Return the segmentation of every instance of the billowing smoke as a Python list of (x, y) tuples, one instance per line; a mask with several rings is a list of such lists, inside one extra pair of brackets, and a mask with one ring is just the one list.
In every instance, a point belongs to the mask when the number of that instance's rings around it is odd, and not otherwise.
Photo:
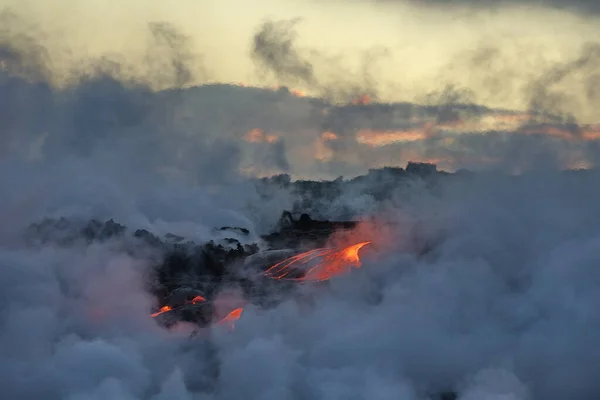
[(377, 81), (373, 76), (378, 65), (387, 54), (387, 49), (374, 47), (359, 54), (359, 67), (357, 72), (348, 67), (349, 62), (344, 55), (325, 54), (314, 49), (301, 48), (298, 44), (298, 33), (296, 29), (298, 24), (303, 22), (297, 18), (292, 20), (268, 20), (261, 25), (253, 37), (251, 55), (258, 68), (259, 75), (265, 79), (272, 78), (280, 85), (294, 87), (303, 87), (309, 89), (320, 97), (333, 102), (351, 102), (365, 96), (370, 101), (376, 99), (378, 90)]
[[(344, 76), (343, 62), (297, 47), (294, 21), (271, 21), (260, 25), (248, 41), (252, 58), (262, 74), (289, 88), (264, 89), (221, 84), (192, 85), (196, 80), (210, 82), (210, 66), (183, 31), (166, 22), (149, 23), (146, 69), (129, 69), (125, 55), (88, 60), (64, 78), (52, 62), (52, 50), (17, 14), (0, 15), (0, 218), (0, 394), (6, 399), (376, 399), (465, 399), (593, 399), (600, 394), (595, 368), (600, 354), (600, 319), (595, 307), (600, 298), (600, 194), (597, 170), (558, 172), (565, 167), (595, 166), (600, 158), (600, 127), (572, 116), (573, 100), (561, 87), (569, 79), (581, 78), (590, 103), (598, 102), (598, 48), (591, 43), (577, 59), (552, 66), (526, 88), (531, 100), (528, 110), (509, 110), (479, 105), (468, 88), (443, 86), (419, 103), (377, 103), (378, 78), (368, 65)], [(232, 331), (218, 327), (208, 336), (189, 337), (190, 325), (162, 326), (148, 315), (162, 305), (151, 291), (154, 268), (164, 256), (160, 249), (120, 235), (103, 241), (63, 240), (58, 231), (47, 232), (52, 240), (36, 242), (27, 227), (46, 218), (67, 218), (76, 224), (109, 219), (159, 235), (171, 233), (200, 244), (216, 238), (213, 227), (232, 226), (249, 229), (249, 242), (272, 229), (282, 210), (295, 207), (323, 218), (365, 218), (376, 222), (368, 232), (374, 242), (385, 243), (364, 253), (361, 267), (322, 285), (305, 284), (296, 296), (265, 309), (235, 291), (219, 298), (221, 304), (244, 303), (244, 312)], [(279, 181), (271, 184), (247, 178), (283, 172), (298, 177), (366, 174), (369, 168), (412, 161), (433, 161), (449, 170), (465, 168), (487, 172), (439, 174), (421, 179), (394, 178), (394, 171), (374, 171), (359, 179), (317, 183)], [(305, 86), (317, 94), (295, 94), (293, 85)], [(385, 54), (376, 50), (363, 57), (367, 61)]]
[[(506, 56), (500, 49), (487, 45), (464, 54), (447, 67), (450, 71), (459, 66), (473, 74), (472, 82), (489, 89), (490, 97), (521, 96), (526, 99), (526, 110), (517, 112), (508, 110), (481, 106), (469, 86), (448, 85), (424, 95), (421, 103), (398, 103), (384, 104), (376, 102), (378, 91), (368, 67), (376, 66), (382, 53), (374, 49), (365, 55), (363, 74), (354, 75), (314, 50), (299, 48), (295, 27), (302, 21), (265, 21), (253, 38), (252, 56), (263, 75), (273, 76), (280, 85), (302, 85), (338, 105), (326, 107), (322, 117), (315, 120), (320, 134), (317, 171), (346, 171), (350, 175), (355, 174), (356, 166), (369, 167), (418, 159), (435, 163), (447, 170), (467, 169), (499, 169), (515, 171), (591, 167), (598, 161), (597, 144), (599, 133), (596, 122), (598, 102), (598, 44), (590, 42), (572, 59), (547, 64), (524, 84), (513, 91), (505, 89), (511, 86), (518, 64), (496, 70), (498, 62)], [(440, 82), (444, 81), (445, 71), (440, 71)], [(338, 80), (329, 80), (334, 75)]]
[(311, 64), (305, 60), (302, 60), (294, 46), (294, 41), (297, 35), (293, 29), (295, 24), (299, 21), (268, 21), (261, 28), (254, 37), (253, 44), (253, 57), (267, 69), (273, 72), (276, 78), (282, 81), (296, 80), (295, 84), (300, 83), (314, 84), (314, 77), (313, 68)]

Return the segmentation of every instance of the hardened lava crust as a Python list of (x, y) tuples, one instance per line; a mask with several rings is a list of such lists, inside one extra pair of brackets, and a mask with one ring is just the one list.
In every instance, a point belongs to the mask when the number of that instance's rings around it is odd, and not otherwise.
[[(250, 231), (243, 227), (222, 227), (214, 229), (221, 238), (203, 243), (197, 243), (175, 234), (156, 235), (144, 229), (132, 229), (113, 220), (101, 221), (97, 220), (79, 221), (64, 218), (47, 219), (29, 226), (25, 237), (30, 245), (52, 244), (67, 247), (82, 244), (109, 242), (125, 253), (146, 257), (152, 265), (148, 273), (147, 286), (165, 312), (154, 313), (160, 323), (169, 325), (179, 321), (193, 322), (203, 328), (214, 319), (212, 303), (216, 295), (226, 289), (235, 287), (242, 290), (244, 298), (261, 307), (267, 307), (277, 304), (284, 298), (293, 294), (297, 283), (290, 281), (276, 280), (265, 276), (265, 271), (274, 264), (296, 253), (324, 246), (335, 231), (355, 229), (357, 221), (340, 221), (314, 220), (307, 213), (296, 217), (285, 210), (273, 232), (259, 237), (260, 243), (247, 244)], [(200, 298), (204, 301), (194, 301)]]

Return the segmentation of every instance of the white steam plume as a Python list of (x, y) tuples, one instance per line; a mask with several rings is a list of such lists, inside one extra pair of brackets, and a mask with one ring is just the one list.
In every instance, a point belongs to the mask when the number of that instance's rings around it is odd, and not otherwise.
[[(320, 289), (306, 289), (311, 302), (289, 301), (267, 311), (248, 305), (234, 332), (220, 331), (208, 341), (161, 328), (147, 315), (157, 304), (144, 287), (155, 258), (151, 252), (125, 253), (114, 240), (103, 244), (30, 247), (21, 242), (24, 227), (45, 217), (114, 218), (130, 226), (162, 233), (169, 231), (200, 241), (210, 239), (212, 226), (240, 225), (260, 234), (295, 199), (287, 190), (274, 188), (268, 204), (239, 173), (243, 130), (233, 114), (219, 115), (202, 107), (225, 99), (209, 93), (195, 104), (196, 120), (191, 123), (181, 114), (182, 92), (154, 92), (143, 79), (130, 81), (107, 69), (75, 79), (68, 88), (58, 89), (49, 83), (19, 46), (8, 38), (1, 49), (0, 92), (0, 179), (2, 223), (0, 237), (0, 396), (9, 399), (308, 399), (423, 399), (445, 391), (457, 391), (460, 399), (592, 399), (600, 393), (595, 367), (600, 356), (600, 321), (596, 305), (600, 299), (600, 190), (596, 171), (567, 174), (538, 172), (520, 177), (486, 174), (458, 179), (448, 176), (436, 190), (417, 185), (397, 189), (385, 204), (377, 203), (371, 193), (342, 192), (330, 207), (320, 211), (328, 217), (346, 207), (355, 213), (378, 215), (380, 220), (402, 222), (380, 232), (391, 245), (377, 255), (365, 256), (362, 267)], [(415, 234), (434, 244), (428, 253), (417, 257), (412, 249)], [(265, 146), (264, 169), (273, 168), (273, 147)], [(282, 122), (275, 117), (264, 122), (275, 126)], [(176, 58), (177, 80), (184, 75)], [(294, 118), (286, 127), (296, 128)]]

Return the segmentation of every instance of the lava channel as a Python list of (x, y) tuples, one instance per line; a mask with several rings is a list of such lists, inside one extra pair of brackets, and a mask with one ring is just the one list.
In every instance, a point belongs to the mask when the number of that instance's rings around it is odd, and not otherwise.
[[(335, 248), (323, 248), (312, 250), (295, 255), (272, 266), (264, 273), (268, 277), (279, 280), (314, 281), (324, 281), (347, 272), (351, 266), (360, 268), (361, 264), (359, 250), (372, 242), (367, 241), (355, 244), (339, 250)], [(293, 277), (311, 262), (316, 262), (316, 264), (306, 270), (301, 277)]]
[[(236, 321), (240, 318), (244, 308), (236, 308), (221, 320), (217, 321), (214, 325), (218, 326), (223, 325), (229, 325), (230, 328), (233, 329)], [(164, 313), (169, 312), (174, 310), (171, 306), (165, 305), (156, 312), (149, 315), (154, 318)], [(188, 304), (197, 304), (202, 303), (207, 301), (203, 296), (196, 296), (191, 300), (186, 302), (183, 306), (177, 307), (175, 309), (182, 307)]]

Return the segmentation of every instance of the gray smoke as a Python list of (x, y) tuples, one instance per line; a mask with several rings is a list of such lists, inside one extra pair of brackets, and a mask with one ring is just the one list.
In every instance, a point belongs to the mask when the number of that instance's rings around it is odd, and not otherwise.
[(260, 25), (252, 38), (251, 57), (256, 65), (259, 76), (264, 79), (273, 78), (280, 85), (293, 87), (300, 86), (308, 89), (325, 99), (336, 102), (348, 102), (361, 95), (368, 95), (371, 99), (376, 99), (381, 84), (376, 78), (378, 65), (389, 53), (388, 49), (375, 47), (359, 54), (359, 70), (355, 71), (347, 67), (348, 59), (348, 54), (324, 53), (311, 48), (303, 48), (298, 45), (298, 34), (295, 27), (302, 22), (299, 18), (291, 20), (267, 20)]
[[(593, 144), (575, 142), (570, 150), (561, 139), (494, 132), (458, 138), (454, 145), (432, 148), (432, 155), (462, 156), (476, 151), (498, 159), (500, 167), (510, 167), (515, 160), (536, 171), (517, 178), (492, 173), (457, 179), (450, 177), (433, 190), (420, 182), (397, 188), (389, 200), (379, 204), (372, 193), (345, 192), (324, 214), (334, 215), (338, 206), (376, 217), (380, 224), (376, 237), (389, 244), (379, 252), (364, 253), (363, 267), (322, 287), (306, 287), (302, 300), (289, 301), (269, 310), (247, 307), (234, 332), (218, 331), (209, 339), (189, 339), (184, 325), (175, 330), (162, 329), (147, 315), (157, 304), (144, 288), (156, 256), (148, 248), (127, 254), (118, 243), (31, 247), (21, 241), (24, 227), (45, 217), (114, 218), (129, 225), (161, 233), (172, 232), (199, 241), (210, 239), (212, 226), (238, 225), (262, 234), (276, 217), (296, 199), (284, 189), (272, 188), (266, 199), (238, 173), (248, 149), (242, 135), (259, 124), (267, 132), (300, 132), (306, 128), (336, 128), (345, 142), (336, 149), (342, 153), (364, 148), (349, 141), (351, 124), (378, 123), (391, 110), (383, 104), (370, 111), (360, 107), (330, 108), (328, 116), (315, 116), (312, 102), (280, 103), (280, 93), (213, 87), (154, 91), (148, 77), (128, 80), (108, 64), (97, 64), (85, 74), (75, 74), (69, 87), (58, 88), (50, 84), (42, 48), (13, 29), (2, 33), (0, 44), (0, 218), (0, 396), (7, 399), (292, 399), (423, 399), (445, 391), (457, 391), (461, 399), (594, 399), (600, 392), (595, 368), (600, 354), (600, 321), (596, 305), (600, 299), (600, 193), (598, 172), (558, 173), (553, 170), (564, 151), (598, 150)], [(188, 80), (189, 53), (179, 51), (185, 38), (163, 25), (152, 25), (151, 34), (160, 39), (169, 77), (182, 87)], [(314, 137), (284, 136), (275, 142), (248, 143), (254, 166), (294, 170), (287, 152)], [(464, 101), (442, 90), (432, 111), (443, 120), (453, 117), (451, 104)], [(418, 257), (411, 246), (415, 238), (435, 244), (426, 256)], [(293, 63), (274, 63), (279, 69), (311, 75), (298, 59)], [(399, 146), (371, 154), (362, 168)], [(294, 58), (285, 46), (276, 54)], [(341, 167), (346, 160), (334, 158), (332, 162)], [(571, 67), (584, 68), (590, 60)]]
[(273, 73), (278, 80), (312, 85), (315, 79), (312, 65), (308, 61), (303, 60), (295, 46), (295, 42), (297, 35), (293, 28), (300, 21), (296, 20), (289, 21), (268, 21), (263, 24), (260, 29), (255, 35), (253, 39), (252, 55), (256, 62), (264, 68), (273, 72)]

